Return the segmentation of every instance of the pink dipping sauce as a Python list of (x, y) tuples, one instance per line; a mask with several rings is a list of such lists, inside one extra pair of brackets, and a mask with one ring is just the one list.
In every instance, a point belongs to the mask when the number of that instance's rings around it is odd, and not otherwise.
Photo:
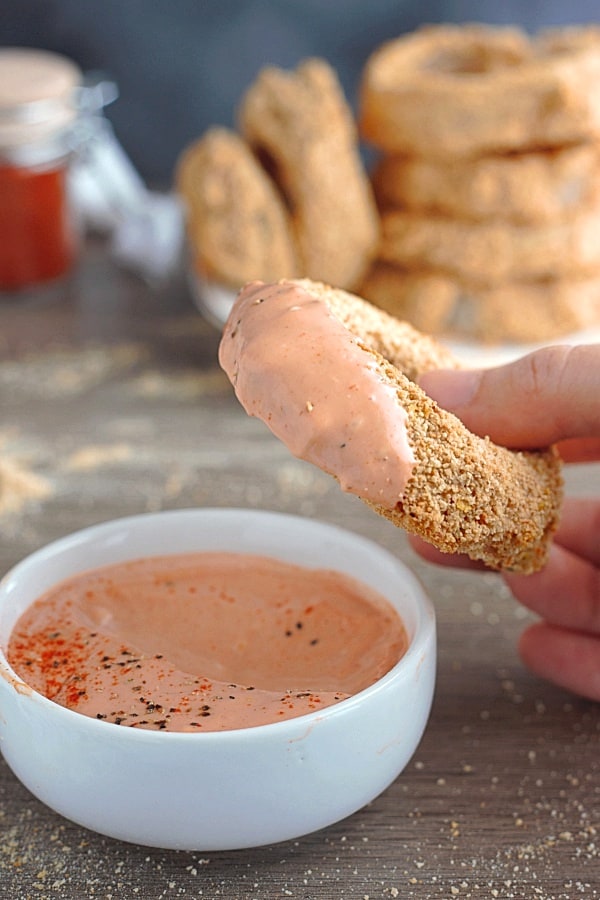
[(406, 435), (406, 413), (399, 404), (395, 388), (383, 381), (374, 360), (360, 346), (359, 342), (330, 311), (325, 301), (296, 284), (284, 281), (276, 284), (250, 283), (240, 292), (229, 316), (219, 348), (219, 361), (233, 385), (238, 399), (248, 414), (261, 418), (295, 456), (310, 462), (337, 478), (342, 489), (390, 509), (396, 508), (416, 461)]
[(65, 707), (108, 722), (146, 729), (186, 732), (229, 730), (276, 722), (328, 707), (367, 687), (388, 672), (406, 651), (408, 640), (401, 619), (388, 601), (364, 584), (335, 571), (307, 569), (264, 557), (227, 553), (200, 553), (139, 559), (86, 572), (58, 584), (35, 602), (19, 619), (10, 637), (7, 657), (15, 672), (33, 689)]

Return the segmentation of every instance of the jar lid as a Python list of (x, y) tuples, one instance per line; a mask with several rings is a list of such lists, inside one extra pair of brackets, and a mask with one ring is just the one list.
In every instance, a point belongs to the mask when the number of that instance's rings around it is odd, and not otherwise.
[(53, 136), (70, 125), (77, 116), (77, 90), (82, 80), (82, 73), (75, 63), (63, 56), (49, 51), (25, 48), (0, 48), (0, 147), (14, 148)]

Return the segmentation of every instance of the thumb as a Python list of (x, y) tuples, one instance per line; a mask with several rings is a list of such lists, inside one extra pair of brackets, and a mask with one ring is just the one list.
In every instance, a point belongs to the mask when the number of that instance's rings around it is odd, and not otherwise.
[(600, 436), (600, 345), (548, 346), (501, 367), (472, 370), (436, 370), (423, 374), (419, 384), (441, 406), (456, 414), (470, 430), (507, 446), (528, 449), (545, 446), (565, 439)]

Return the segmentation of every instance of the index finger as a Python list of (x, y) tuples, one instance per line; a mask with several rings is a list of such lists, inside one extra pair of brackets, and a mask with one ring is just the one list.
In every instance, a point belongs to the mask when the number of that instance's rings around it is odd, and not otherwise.
[(533, 449), (568, 439), (600, 437), (600, 345), (548, 346), (505, 365), (490, 369), (430, 371), (422, 376), (420, 383), (424, 390), (443, 407), (456, 414), (470, 430), (505, 446), (523, 449)]
[(559, 442), (557, 447), (562, 458), (565, 462), (591, 462), (600, 460), (600, 437), (596, 438), (574, 438)]

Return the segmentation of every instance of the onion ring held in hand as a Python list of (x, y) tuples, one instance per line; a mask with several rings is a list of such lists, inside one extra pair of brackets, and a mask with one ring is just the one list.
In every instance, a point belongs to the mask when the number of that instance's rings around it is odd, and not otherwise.
[(417, 534), (444, 552), (464, 553), (494, 568), (530, 572), (544, 565), (551, 536), (556, 527), (562, 495), (560, 461), (553, 448), (537, 452), (512, 452), (470, 432), (456, 417), (441, 408), (412, 380), (428, 368), (453, 365), (452, 357), (430, 339), (358, 297), (306, 280), (248, 284), (239, 294), (225, 328), (218, 357), (247, 413), (260, 417), (296, 456), (306, 459), (336, 477), (343, 489), (355, 494), (392, 523)]

